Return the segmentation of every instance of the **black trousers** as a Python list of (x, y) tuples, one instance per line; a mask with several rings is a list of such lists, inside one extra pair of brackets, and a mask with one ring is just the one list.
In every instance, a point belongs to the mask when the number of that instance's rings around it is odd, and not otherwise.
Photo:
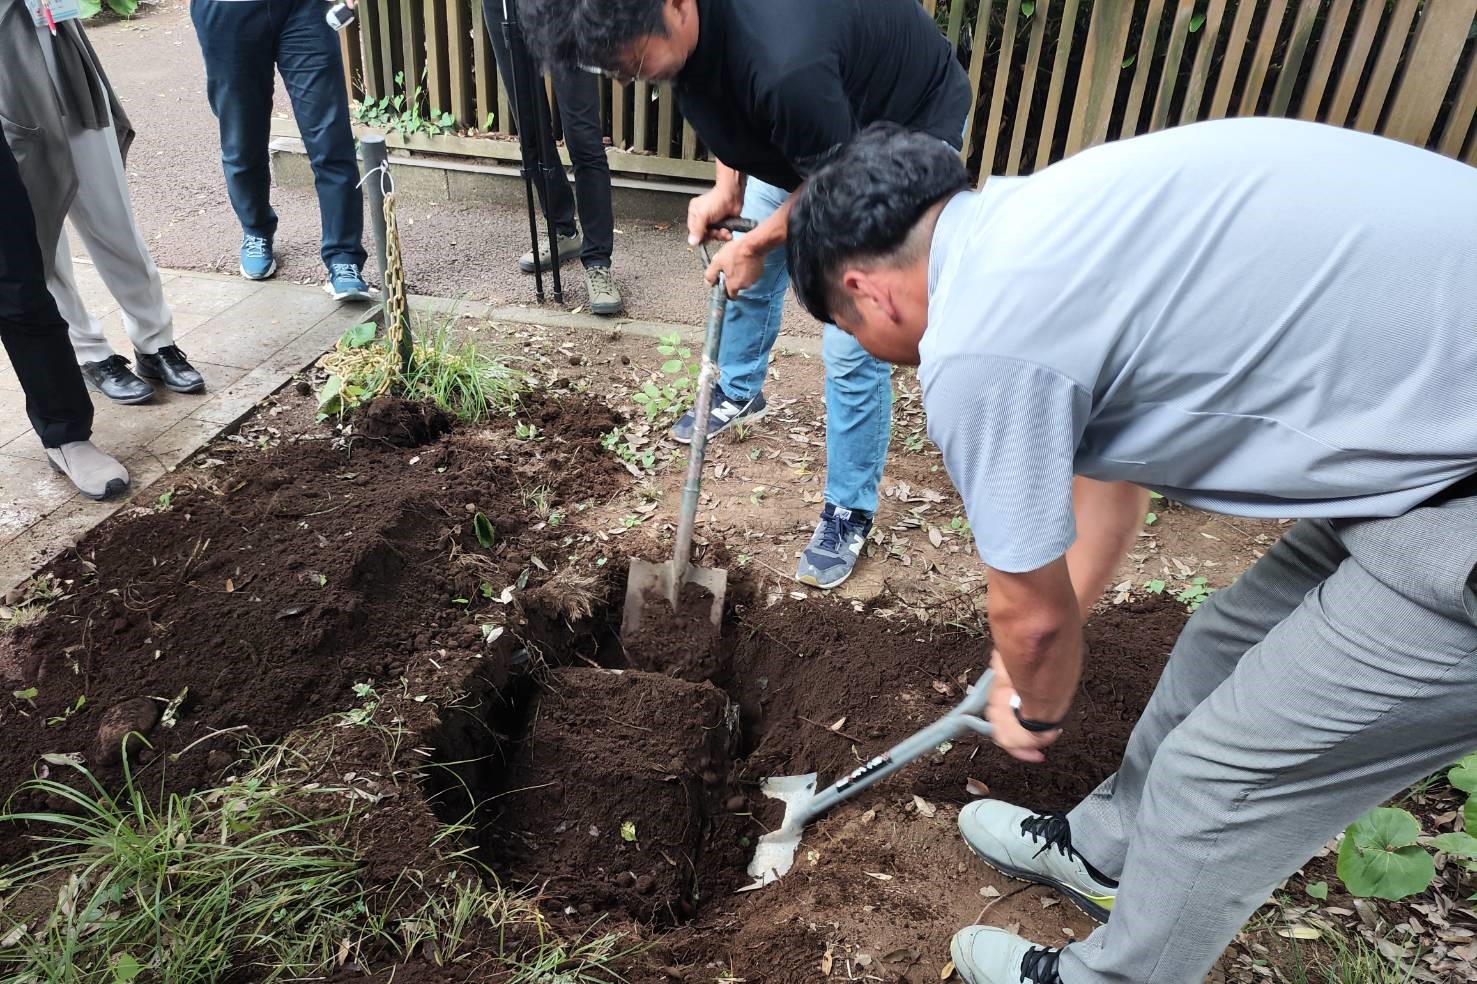
[(14, 156), (5, 140), (0, 135), (0, 203), (4, 203), (0, 227), (0, 337), (25, 395), (28, 415), (45, 448), (90, 439), (94, 409), (72, 349), (67, 326), (47, 288), (33, 211)]
[[(613, 247), (614, 225), (610, 174), (601, 125), (599, 94), (596, 75), (562, 66), (551, 71), (564, 137), (575, 175), (573, 192), (566, 178), (551, 180), (548, 197), (544, 198), (542, 181), (533, 182), (559, 235), (574, 234), (576, 203), (584, 240), (581, 258), (585, 266), (610, 266)], [(483, 0), (484, 20), (490, 36), (500, 76), (515, 112), (512, 62), (503, 31), (503, 0)], [(551, 132), (545, 141), (544, 158), (551, 162), (558, 162), (557, 148)], [(540, 79), (534, 78), (536, 94), (541, 93)]]

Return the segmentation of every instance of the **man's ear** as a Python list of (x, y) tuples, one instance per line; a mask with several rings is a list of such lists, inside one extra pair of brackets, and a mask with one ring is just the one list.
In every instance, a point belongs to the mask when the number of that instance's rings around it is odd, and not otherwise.
[(895, 320), (895, 311), (890, 291), (886, 283), (871, 270), (853, 267), (842, 271), (841, 284), (844, 292), (854, 305), (864, 311), (870, 308), (880, 311), (890, 320)]

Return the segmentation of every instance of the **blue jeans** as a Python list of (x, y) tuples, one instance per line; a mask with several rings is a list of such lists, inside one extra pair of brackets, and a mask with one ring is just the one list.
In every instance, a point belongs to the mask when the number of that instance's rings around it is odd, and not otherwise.
[(189, 9), (204, 57), (209, 104), (219, 121), (222, 161), (230, 200), (245, 233), (272, 239), (278, 220), (270, 201), (269, 137), (275, 70), (282, 74), (315, 177), (322, 227), (321, 257), (325, 263), (350, 262), (363, 266), (366, 256), (362, 243), (364, 217), (354, 136), (350, 124), (339, 39), (325, 21), (326, 4), (319, 0), (193, 0)]
[[(826, 371), (827, 450), (825, 502), (874, 514), (890, 436), (892, 403), (891, 366), (870, 356), (853, 337), (828, 323), (824, 328), (822, 356)], [(784, 247), (767, 254), (761, 279), (728, 303), (720, 352), (720, 385), (727, 396), (742, 403), (759, 393), (766, 377), (769, 354), (778, 336), (789, 278)], [(750, 177), (747, 181), (742, 216), (757, 221), (765, 220), (782, 206), (790, 193)]]

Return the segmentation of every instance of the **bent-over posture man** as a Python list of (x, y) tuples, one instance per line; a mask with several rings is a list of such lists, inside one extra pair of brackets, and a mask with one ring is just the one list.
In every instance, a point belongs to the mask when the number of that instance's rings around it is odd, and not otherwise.
[(958, 157), (935, 141), (892, 128), (867, 133), (807, 185), (790, 221), (791, 274), (808, 309), (852, 332), (876, 357), (918, 365), (930, 432), (962, 497), (988, 573), (996, 677), (987, 712), (999, 744), (1028, 763), (1048, 759), (1074, 700), (1083, 657), (1082, 614), (1100, 594), (1143, 520), (1146, 487), (1201, 509), (1246, 516), (1301, 519), (1245, 575), (1207, 601), (1187, 624), (1116, 773), (1065, 817), (982, 799), (961, 813), (962, 833), (977, 854), (1004, 873), (1056, 887), (1106, 924), (1085, 940), (1055, 950), (982, 925), (960, 931), (951, 948), (960, 974), (975, 984), (1199, 984), (1237, 931), (1276, 886), (1353, 819), (1477, 744), (1477, 169), (1379, 137), (1294, 121), (1244, 118), (1189, 126), (1091, 149), (1027, 178), (992, 178), (971, 192)]
[[(637, 78), (674, 83), (681, 112), (718, 161), (716, 187), (692, 201), (687, 219), (693, 246), (708, 237), (710, 226), (739, 214), (760, 222), (753, 232), (730, 241), (713, 258), (707, 277), (713, 284), (721, 271), (734, 301), (727, 308), (719, 359), (720, 374), (707, 427), (709, 435), (755, 420), (767, 410), (763, 389), (771, 350), (779, 332), (787, 283), (785, 240), (790, 195), (814, 169), (870, 122), (892, 120), (958, 148), (971, 100), (968, 81), (948, 42), (916, 0), (625, 0), (522, 0), (521, 14), (533, 53), (548, 62), (599, 67), (621, 80)], [(826, 369), (827, 455), (823, 511), (813, 537), (799, 559), (796, 578), (805, 583), (831, 589), (850, 577), (872, 525), (891, 429), (891, 366), (870, 356), (848, 335), (829, 325), (824, 328), (823, 357)], [(675, 440), (689, 442), (697, 424), (691, 411), (672, 429)]]

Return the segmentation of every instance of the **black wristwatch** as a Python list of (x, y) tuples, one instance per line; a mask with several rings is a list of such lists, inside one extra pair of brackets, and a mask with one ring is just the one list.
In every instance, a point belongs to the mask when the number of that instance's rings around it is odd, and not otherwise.
[(1030, 719), (1023, 716), (1020, 709), (1021, 703), (1018, 693), (1011, 698), (1010, 705), (1017, 721), (1025, 730), (1035, 733), (1044, 733), (1059, 729), (1065, 721), (1065, 717), (1057, 722), (1046, 722)]

